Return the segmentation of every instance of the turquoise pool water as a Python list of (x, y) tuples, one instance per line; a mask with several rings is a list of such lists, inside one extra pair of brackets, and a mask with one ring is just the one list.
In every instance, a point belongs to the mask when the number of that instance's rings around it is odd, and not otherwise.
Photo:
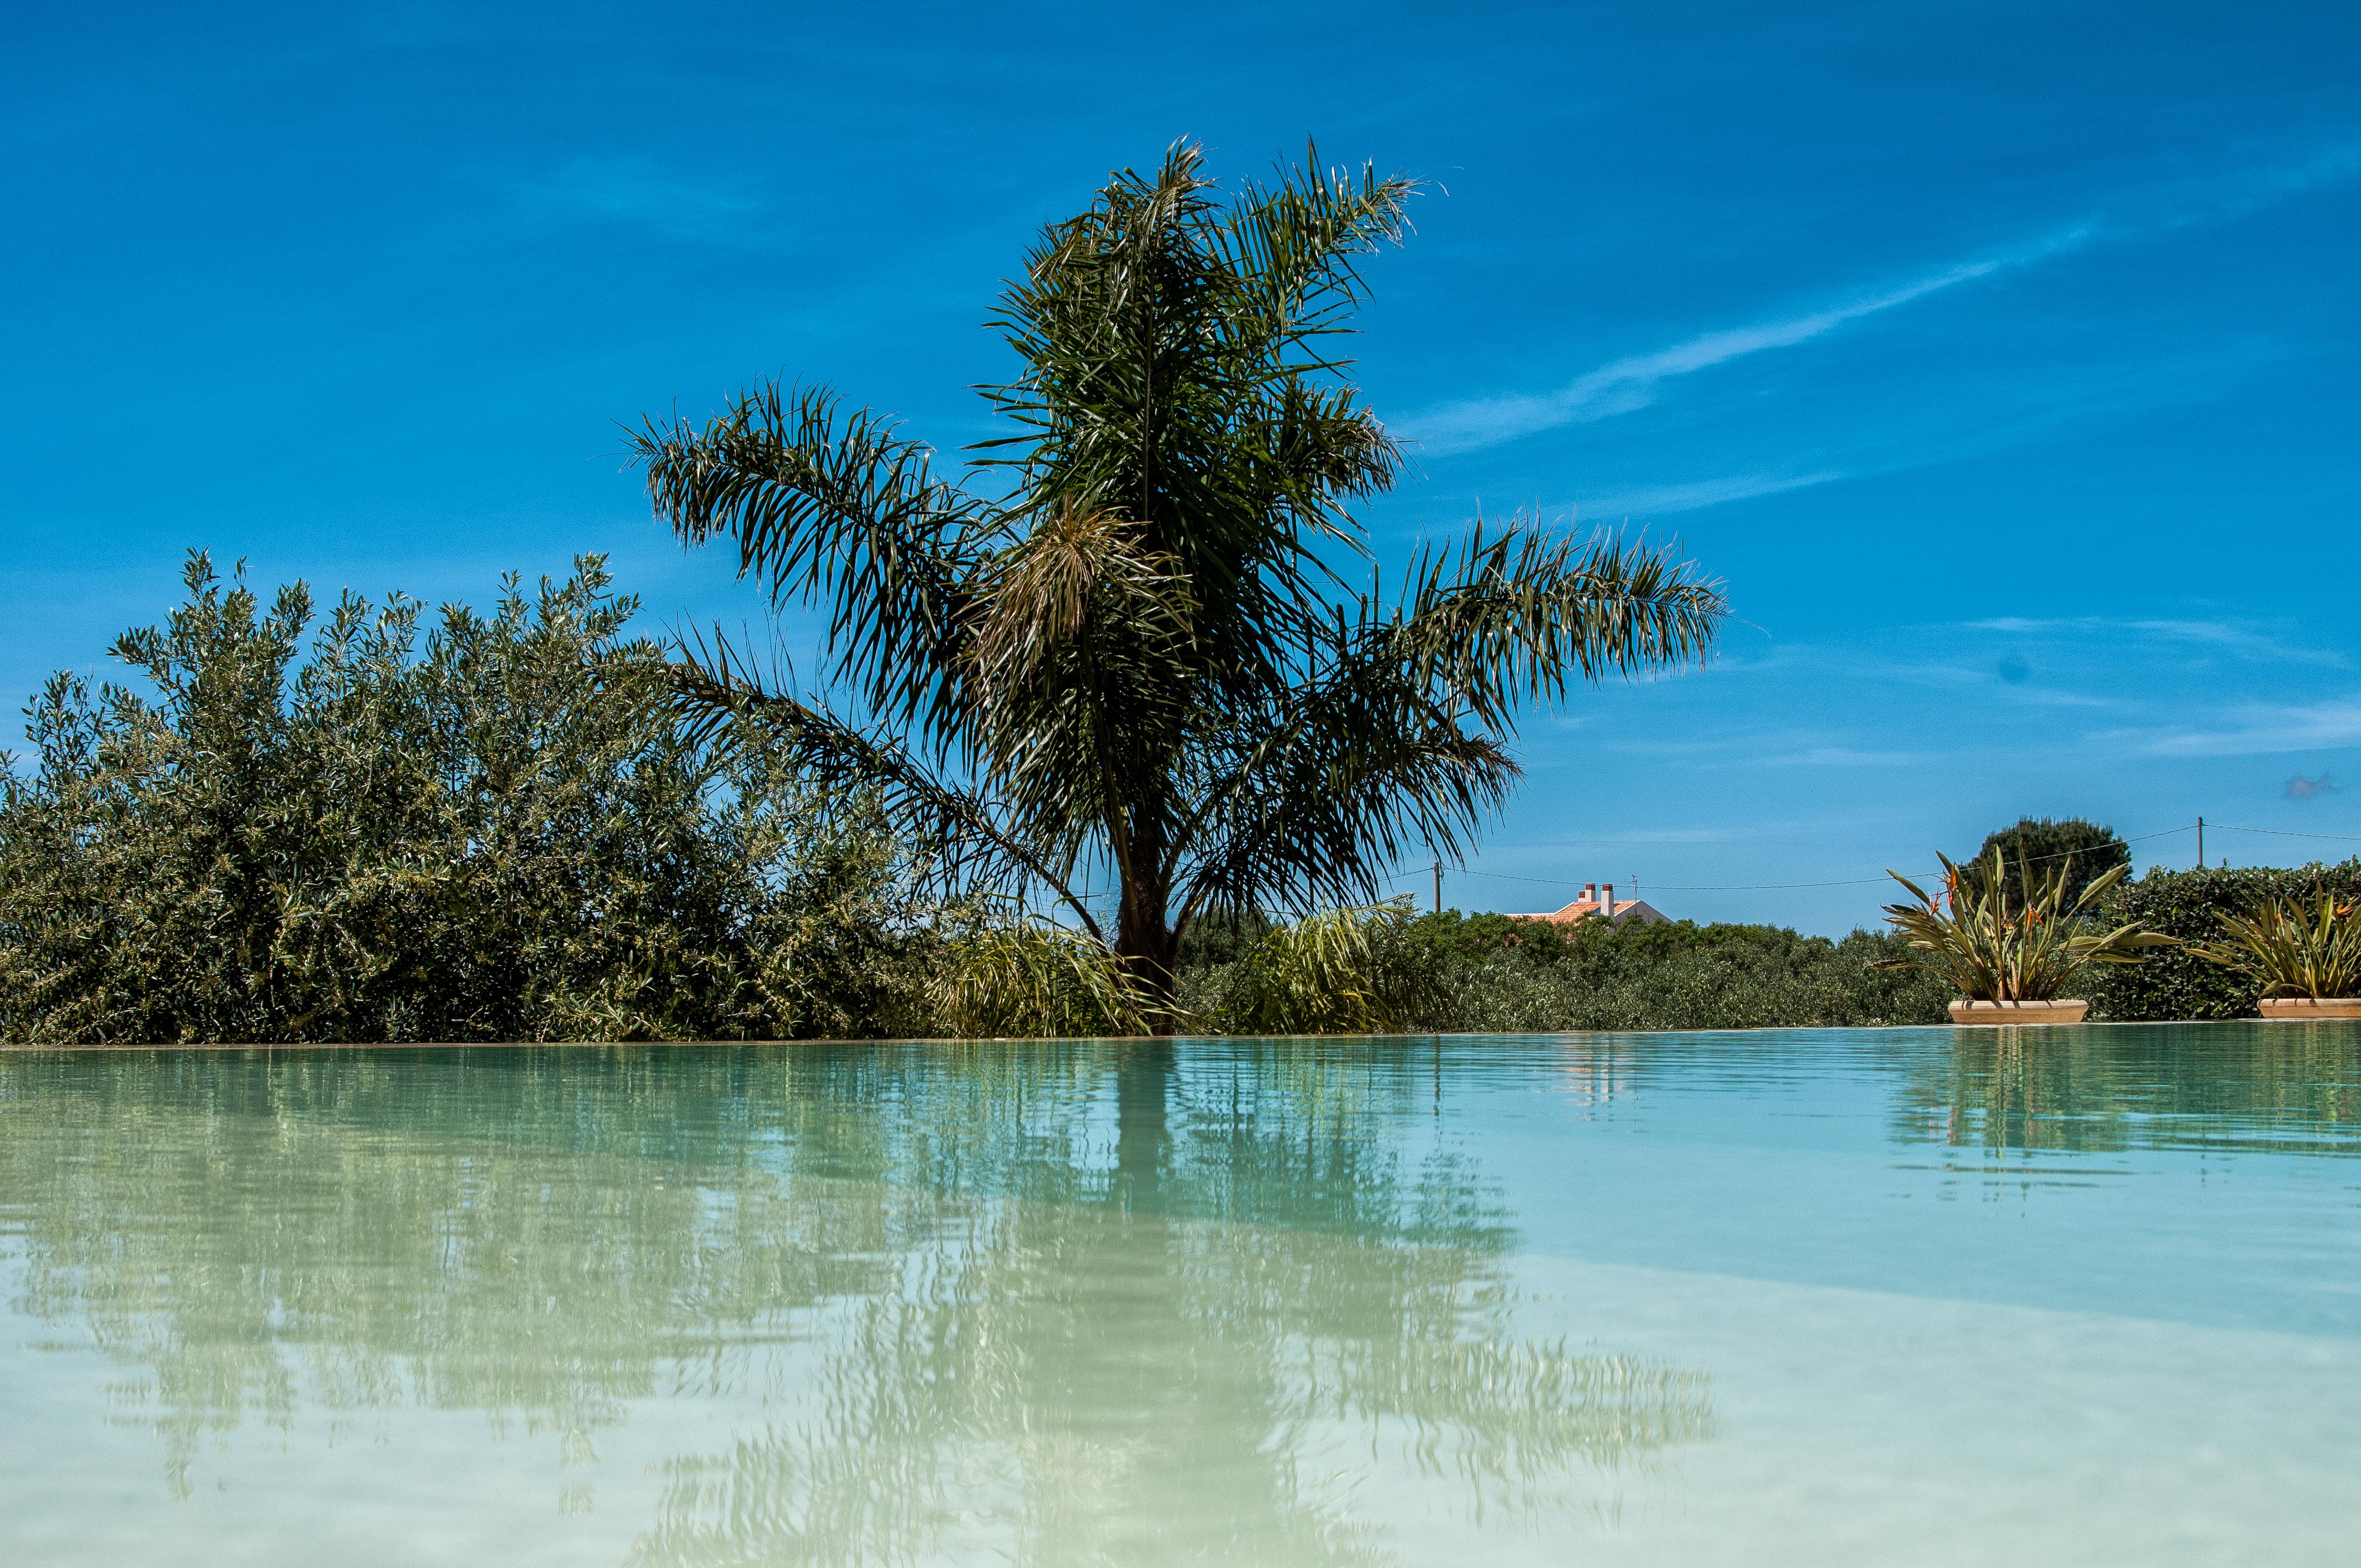
[(32, 1563), (2353, 1563), (2361, 1541), (2361, 1027), (2257, 1025), (1129, 1044), (0, 1054), (0, 1559)]

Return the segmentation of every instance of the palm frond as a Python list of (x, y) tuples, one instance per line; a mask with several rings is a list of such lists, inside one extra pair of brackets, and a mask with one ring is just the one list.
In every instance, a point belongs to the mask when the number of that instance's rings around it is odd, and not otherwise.
[(1257, 323), (1268, 337), (1296, 343), (1338, 330), (1337, 316), (1361, 301), (1364, 291), (1355, 260), (1400, 240), (1406, 227), (1406, 206), (1421, 183), (1402, 176), (1379, 176), (1372, 161), (1358, 171), (1321, 169), (1316, 145), (1309, 143), (1301, 170), (1279, 169), (1274, 183), (1246, 182), (1237, 204), (1223, 226), (1224, 248), (1238, 273), (1256, 281), (1250, 296), (1260, 308)]
[(1350, 301), (1349, 258), (1395, 232), (1408, 182), (1296, 181), (1222, 207), (1213, 200), (1199, 148), (1178, 144), (1153, 178), (1123, 170), (1086, 213), (1047, 232), (1003, 297), (997, 325), (1026, 364), (1019, 380), (984, 390), (1023, 433), (982, 444), (985, 463), (1016, 466), (1037, 504), (1112, 511), (1144, 526), (1149, 545), (1174, 557), (1198, 600), (1202, 668), (1228, 689), (1279, 680), (1287, 648), (1311, 635), (1335, 579), (1312, 546), (1324, 541), (1360, 550), (1363, 539), (1342, 503), (1386, 489), (1400, 466), (1399, 448), (1344, 387), (1317, 382), (1333, 366), (1302, 347), (1311, 336), (1342, 330), (1329, 304)]
[(1509, 723), (1521, 700), (1562, 701), (1571, 684), (1697, 664), (1710, 654), (1729, 609), (1719, 584), (1700, 575), (1672, 545), (1650, 546), (1602, 532), (1581, 541), (1515, 521), (1493, 533), (1480, 521), (1455, 550), (1424, 552), (1411, 566), (1404, 601), (1387, 617), (1370, 617), (1369, 634), (1384, 638), (1425, 677), (1466, 702), (1481, 723), (1496, 728)]
[(1052, 849), (1032, 840), (1008, 806), (987, 793), (942, 776), (912, 751), (841, 718), (822, 707), (766, 688), (743, 656), (718, 634), (693, 643), (686, 659), (666, 664), (673, 703), (691, 739), (727, 750), (760, 746), (822, 789), (843, 793), (869, 792), (881, 799), (894, 823), (949, 892), (977, 883), (991, 887), (1035, 878), (1071, 909), (1093, 936), (1104, 936), (1069, 879), (1071, 861), (1060, 861)]
[(1415, 669), (1383, 646), (1343, 643), (1319, 677), (1290, 693), (1257, 724), (1239, 726), (1252, 740), (1218, 762), (1175, 842), (1190, 861), (1181, 885), (1183, 909), (1360, 902), (1378, 896), (1384, 874), (1411, 845), (1455, 858), (1463, 854), (1478, 825), (1502, 805), (1520, 771), (1498, 739), (1464, 730), (1456, 707), (1417, 678)]
[(962, 614), (972, 597), (969, 578), (988, 546), (1004, 536), (990, 510), (931, 475), (929, 449), (898, 435), (892, 422), (864, 410), (841, 415), (835, 394), (824, 388), (788, 389), (765, 382), (700, 427), (650, 421), (631, 437), (654, 510), (690, 545), (725, 535), (738, 543), (741, 574), (763, 582), (775, 609), (796, 602), (827, 602), (829, 648), (873, 712), (895, 720), (928, 716), (930, 733), (950, 737), (959, 693), (951, 677)]
[(1083, 514), (1070, 509), (1043, 520), (1021, 545), (1003, 554), (988, 570), (970, 641), (970, 680), (976, 729), (995, 789), (1040, 833), (1068, 844), (1078, 855), (1093, 834), (1105, 832), (1118, 864), (1129, 859), (1126, 810), (1157, 788), (1156, 762), (1182, 750), (1194, 701), (1191, 671), (1196, 603), (1171, 557), (1146, 547), (1139, 525), (1104, 513)]

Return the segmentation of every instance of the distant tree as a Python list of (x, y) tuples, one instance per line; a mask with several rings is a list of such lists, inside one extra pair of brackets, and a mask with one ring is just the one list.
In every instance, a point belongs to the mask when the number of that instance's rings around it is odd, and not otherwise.
[(2078, 818), (2053, 819), (2027, 817), (1987, 836), (1974, 856), (1961, 862), (1962, 881), (1981, 886), (1997, 849), (2006, 868), (2007, 893), (2013, 893), (2022, 877), (2037, 882), (2062, 861), (2069, 871), (2060, 906), (2070, 906), (2092, 881), (2114, 866), (2130, 864), (2129, 849), (2110, 827)]

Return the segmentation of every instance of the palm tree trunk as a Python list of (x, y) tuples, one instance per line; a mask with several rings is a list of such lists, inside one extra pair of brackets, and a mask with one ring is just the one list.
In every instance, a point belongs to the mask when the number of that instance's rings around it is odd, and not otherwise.
[(1177, 987), (1178, 935), (1170, 921), (1171, 872), (1162, 811), (1150, 800), (1137, 803), (1109, 820), (1111, 834), (1119, 834), (1115, 864), (1121, 883), (1121, 902), (1116, 919), (1115, 956), (1145, 997), (1144, 1012), (1151, 1034), (1161, 1036), (1174, 1034), (1177, 1023), (1172, 1005)]
[(1136, 861), (1131, 874), (1124, 876), (1115, 948), (1117, 960), (1144, 994), (1146, 1015), (1151, 1034), (1169, 1036), (1177, 1025), (1173, 1007), (1177, 979), (1178, 935), (1170, 923), (1169, 875), (1160, 865), (1143, 877)]
[(1126, 887), (1115, 950), (1118, 961), (1147, 998), (1144, 1010), (1152, 1034), (1167, 1036), (1175, 1031), (1176, 1024), (1172, 1005), (1176, 991), (1178, 936), (1170, 927), (1163, 894)]

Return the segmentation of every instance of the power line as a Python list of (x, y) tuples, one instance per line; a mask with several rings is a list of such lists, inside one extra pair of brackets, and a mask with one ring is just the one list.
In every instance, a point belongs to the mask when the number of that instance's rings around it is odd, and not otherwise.
[[(1649, 884), (1662, 891), (1758, 891), (1860, 885), (1885, 882), (1887, 878), (1882, 876), (1838, 881), (1780, 884), (1729, 884), (1714, 886), (1686, 886), (1655, 883)], [(1463, 873), (1555, 886), (1584, 887), (1593, 883), (1560, 879), (1541, 879), (1471, 869), (1463, 869)]]
[[(1784, 891), (1883, 884), (1889, 881), (1888, 873), (1875, 876), (1786, 883), (1730, 884), (1648, 884), (1662, 892)], [(1459, 874), (1555, 887), (1581, 888), (1596, 883), (1565, 878), (1542, 878), (1462, 866), (1457, 868)], [(2361, 843), (2361, 836), (2324, 834), (2279, 829), (2243, 828), (2207, 821), (2202, 826), (2218, 830)], [(1392, 887), (1413, 878), (1434, 874), (1432, 862), (1421, 862), (1382, 876), (1380, 884)], [(2134, 836), (2116, 836), (2112, 842), (2131, 845), (2198, 830), (2195, 823)], [(2094, 852), (2087, 849), (2057, 851), (2019, 861), (2013, 864), (2037, 864)], [(1082, 903), (1119, 903), (1120, 893), (1112, 890), (1103, 893), (1085, 891)], [(1933, 878), (1937, 872), (1920, 872), (1922, 878)]]
[(2241, 828), (2208, 821), (2207, 826), (2215, 829), (2277, 836), (2313, 839), (2346, 842), (2361, 842), (2361, 836), (2334, 835), (2290, 830)]
[[(1779, 884), (1743, 884), (1686, 885), (1654, 883), (1649, 885), (1665, 892), (1694, 891), (1784, 891), (1886, 883), (1888, 876), (1882, 876)], [(1462, 867), (1462, 873), (1543, 885), (1577, 888), (1595, 884), (1576, 880), (1524, 876)], [(2126, 845), (2194, 831), (2194, 824), (2129, 837), (2117, 837), (2111, 841)], [(2033, 864), (2092, 853), (2092, 849), (2052, 852), (2012, 863)], [(1390, 884), (1414, 873), (1414, 870), (1388, 880)], [(1931, 877), (1937, 873), (1922, 872), (1921, 876)], [(2328, 835), (2301, 835), (2324, 838)]]

